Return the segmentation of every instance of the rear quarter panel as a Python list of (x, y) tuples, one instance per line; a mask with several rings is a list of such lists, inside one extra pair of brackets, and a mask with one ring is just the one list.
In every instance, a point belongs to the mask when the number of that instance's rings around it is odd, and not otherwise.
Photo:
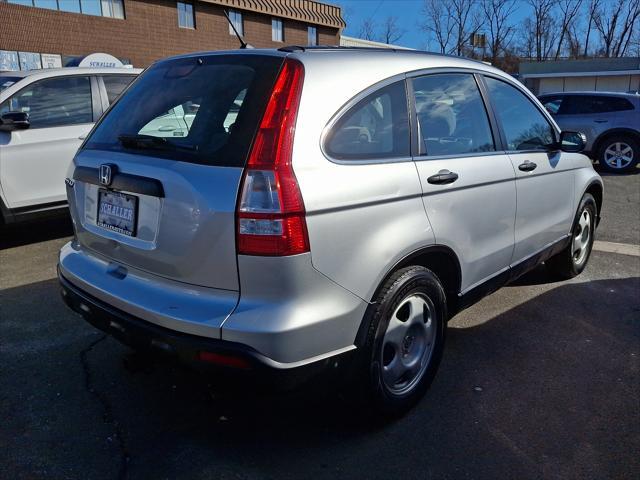
[[(366, 301), (371, 301), (377, 287), (395, 263), (420, 247), (434, 243), (434, 236), (421, 200), (421, 186), (415, 165), (411, 160), (391, 163), (333, 163), (321, 151), (321, 135), (327, 124), (346, 102), (373, 84), (412, 69), (404, 63), (398, 62), (390, 55), (384, 64), (374, 58), (358, 60), (357, 70), (347, 56), (336, 56), (329, 66), (319, 54), (305, 57), (305, 82), (297, 122), (293, 156), (294, 169), (301, 188), (306, 210), (313, 266), (323, 274)], [(425, 67), (416, 64), (416, 69)]]

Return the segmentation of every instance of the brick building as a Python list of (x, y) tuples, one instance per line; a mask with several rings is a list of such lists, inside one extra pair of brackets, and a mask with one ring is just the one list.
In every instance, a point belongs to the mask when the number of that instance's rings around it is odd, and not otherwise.
[(158, 58), (195, 51), (239, 48), (239, 43), (222, 11), (227, 11), (232, 21), (248, 43), (258, 48), (314, 44), (339, 45), (341, 31), (345, 26), (340, 7), (310, 0), (30, 0), (0, 0), (0, 70), (38, 68), (38, 62), (43, 66), (64, 66), (90, 53), (105, 52), (137, 67), (145, 67)]

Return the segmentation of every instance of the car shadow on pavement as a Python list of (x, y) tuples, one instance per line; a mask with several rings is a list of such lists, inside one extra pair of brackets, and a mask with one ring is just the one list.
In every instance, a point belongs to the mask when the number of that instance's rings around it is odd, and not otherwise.
[(0, 250), (26, 245), (69, 236), (73, 235), (73, 227), (69, 214), (65, 213), (45, 220), (27, 222), (18, 224), (0, 225)]
[(0, 292), (2, 306), (0, 396), (5, 423), (0, 432), (1, 460), (10, 478), (269, 478), (635, 478), (640, 469), (639, 359), (640, 355), (640, 277), (622, 279), (564, 283), (482, 323), (466, 328), (450, 328), (441, 368), (427, 396), (403, 418), (386, 422), (373, 422), (329, 390), (266, 395), (248, 389), (242, 394), (227, 394), (207, 377), (171, 363), (145, 361), (132, 363), (128, 349), (93, 329), (60, 302), (55, 279)]

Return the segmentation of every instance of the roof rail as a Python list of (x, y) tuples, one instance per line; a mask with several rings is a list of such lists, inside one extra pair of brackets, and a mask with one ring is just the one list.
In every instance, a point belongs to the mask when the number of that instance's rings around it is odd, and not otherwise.
[(483, 64), (486, 65), (488, 64), (480, 60), (471, 58), (464, 56), (459, 56), (451, 54), (446, 54), (438, 52), (433, 52), (421, 50), (407, 49), (401, 49), (377, 47), (345, 46), (329, 45), (306, 46), (295, 45), (278, 48), (278, 51), (291, 53), (295, 52), (316, 51), (358, 51), (381, 52), (397, 53), (419, 55), (426, 55), (442, 57), (455, 58)]
[[(413, 50), (395, 49), (391, 48), (375, 47), (344, 46), (332, 45), (300, 46), (302, 45), (292, 45), (279, 48), (278, 50), (283, 52), (318, 51), (326, 50), (330, 51), (343, 50), (353, 50), (395, 52), (409, 52)], [(419, 52), (422, 53), (426, 53), (428, 52)]]

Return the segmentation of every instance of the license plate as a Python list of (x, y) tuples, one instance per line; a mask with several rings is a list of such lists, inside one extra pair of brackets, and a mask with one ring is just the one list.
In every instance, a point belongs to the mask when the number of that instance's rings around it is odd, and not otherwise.
[(138, 199), (136, 196), (100, 189), (98, 192), (98, 206), (97, 225), (124, 235), (132, 237), (136, 235), (136, 222)]

